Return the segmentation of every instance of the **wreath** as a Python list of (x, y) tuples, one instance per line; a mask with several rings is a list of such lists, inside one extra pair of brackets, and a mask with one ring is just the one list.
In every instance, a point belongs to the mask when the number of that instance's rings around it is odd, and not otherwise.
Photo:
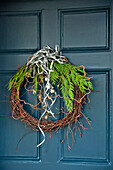
[[(83, 110), (83, 104), (87, 104), (87, 100), (89, 100), (88, 96), (93, 89), (92, 84), (90, 80), (93, 77), (86, 77), (85, 67), (82, 65), (77, 67), (73, 65), (63, 56), (61, 54), (58, 50), (58, 46), (55, 47), (55, 51), (48, 46), (45, 46), (44, 48), (35, 53), (32, 57), (28, 58), (27, 62), (20, 68), (18, 70), (15, 74), (10, 80), (8, 84), (8, 90), (11, 90), (10, 97), (10, 101), (12, 112), (12, 117), (15, 119), (19, 119), (24, 122), (28, 125), (35, 131), (40, 131), (44, 138), (42, 142), (37, 145), (38, 148), (45, 140), (45, 132), (53, 133), (59, 129), (66, 126), (70, 127), (74, 121), (73, 131), (78, 128), (80, 131), (80, 127), (84, 128), (83, 124), (80, 118), (83, 116), (90, 125), (90, 118), (86, 117), (82, 110)], [(31, 91), (38, 99), (40, 103), (33, 105), (21, 99), (19, 94), (20, 90), (23, 85), (26, 91)], [(66, 108), (62, 107), (57, 114), (63, 113), (65, 115), (61, 119), (53, 121), (48, 118), (51, 116), (56, 119), (56, 113), (52, 112), (52, 107), (57, 99), (55, 98), (59, 98), (63, 99)], [(34, 109), (41, 112), (41, 115), (39, 119), (34, 117), (29, 113), (26, 112), (23, 107), (22, 100), (26, 104), (30, 105)], [(57, 94), (55, 89), (56, 87), (60, 89), (60, 93)], [(31, 84), (30, 89), (27, 88), (27, 84)], [(43, 105), (40, 109), (39, 104)]]

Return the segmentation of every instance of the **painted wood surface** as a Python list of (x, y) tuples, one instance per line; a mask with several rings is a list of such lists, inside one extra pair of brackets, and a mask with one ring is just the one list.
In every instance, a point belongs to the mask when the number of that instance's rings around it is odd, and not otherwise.
[[(112, 124), (113, 120), (112, 109), (112, 80), (113, 58), (113, 33), (112, 29), (113, 23), (113, 1), (107, 0), (94, 0), (92, 1), (88, 0), (84, 1), (80, 0), (61, 1), (57, 0), (27, 1), (19, 1), (14, 1), (5, 3), (1, 3), (0, 8), (0, 100), (9, 100), (9, 94), (5, 86), (11, 77), (17, 70), (17, 64), (22, 65), (26, 62), (27, 58), (30, 56), (44, 45), (49, 44), (53, 49), (56, 44), (58, 44), (62, 52), (68, 59), (73, 64), (77, 66), (81, 65), (85, 65), (87, 71), (89, 76), (93, 76), (92, 82), (95, 90), (101, 91), (99, 92), (92, 92), (90, 95), (90, 110), (86, 105), (83, 110), (92, 121), (92, 128), (89, 127), (83, 118), (84, 125), (89, 129), (83, 132), (82, 138), (79, 138), (79, 134), (77, 134), (74, 145), (69, 152), (67, 146), (67, 141), (62, 145), (61, 140), (65, 137), (66, 129), (60, 130), (51, 136), (46, 146), (46, 153), (44, 152), (45, 144), (39, 148), (35, 147), (43, 137), (37, 132), (32, 132), (27, 134), (20, 143), (16, 155), (15, 152), (16, 146), (22, 135), (28, 131), (25, 126), (21, 121), (12, 119), (11, 117), (0, 117), (0, 170), (47, 170), (53, 169), (66, 170), (113, 170), (113, 144), (112, 140), (113, 136), (113, 131)], [(0, 115), (9, 115), (11, 112), (10, 106), (8, 102), (0, 102)], [(34, 102), (34, 98), (30, 94), (26, 95), (26, 100)], [(59, 99), (54, 106), (59, 108), (62, 103)], [(71, 135), (69, 136), (70, 146), (72, 145), (72, 140)], [(38, 113), (34, 113), (34, 116), (38, 116)], [(30, 113), (30, 108), (26, 108)], [(46, 134), (46, 138), (50, 135)]]

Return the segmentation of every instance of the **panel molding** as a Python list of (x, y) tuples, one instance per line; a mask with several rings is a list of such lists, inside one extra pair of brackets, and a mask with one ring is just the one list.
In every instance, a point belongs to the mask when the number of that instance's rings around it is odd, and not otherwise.
[(17, 48), (15, 49), (11, 48), (10, 50), (10, 48), (6, 49), (0, 49), (0, 53), (7, 53), (5, 54), (10, 53), (23, 53), (34, 52), (38, 51), (41, 47), (41, 20), (42, 10), (36, 10), (38, 11), (34, 10), (34, 11), (32, 10), (30, 11), (3, 11), (5, 12), (1, 11), (0, 12), (0, 17), (11, 17), (15, 16), (13, 17), (18, 16), (36, 16), (36, 17), (39, 22), (39, 24), (37, 24), (37, 28), (39, 29), (39, 32), (37, 32), (37, 48), (30, 48), (32, 49), (27, 48), (23, 49), (25, 48), (21, 49)]
[[(8, 160), (13, 161), (32, 161), (41, 162), (40, 150), (41, 149), (36, 147), (36, 156), (17, 156), (15, 153), (15, 156), (0, 156), (0, 161), (4, 161)], [(14, 75), (17, 70), (0, 70), (0, 76), (11, 76), (11, 78), (13, 74)], [(40, 143), (40, 139), (41, 141), (40, 137), (40, 133), (36, 132), (37, 134), (37, 144)], [(16, 149), (17, 144), (15, 147)], [(39, 115), (38, 113), (37, 115)]]
[[(61, 51), (66, 52), (94, 52), (99, 51), (97, 52), (105, 51), (109, 51), (111, 50), (110, 43), (110, 7), (99, 7), (97, 8), (88, 8), (72, 9), (61, 9), (57, 12), (59, 12), (59, 42)], [(103, 13), (104, 11), (106, 15), (106, 45), (104, 46), (94, 46), (84, 47), (80, 46), (76, 47), (72, 46), (74, 47), (65, 47), (64, 42), (64, 16), (69, 15), (76, 14), (74, 15), (79, 14), (90, 14), (95, 13), (99, 14)]]
[[(88, 68), (90, 69), (86, 69), (86, 70), (89, 75), (92, 74), (105, 74), (106, 78), (106, 157), (105, 159), (99, 158), (93, 158), (88, 157), (82, 158), (70, 156), (68, 157), (64, 156), (64, 144), (62, 143), (60, 143), (58, 147), (59, 147), (58, 154), (58, 163), (62, 163), (75, 164), (91, 164), (110, 165), (111, 163), (111, 155), (110, 151), (111, 145), (111, 124), (110, 120), (112, 113), (112, 109), (111, 111), (112, 105), (111, 101), (112, 97), (111, 91), (112, 87), (111, 79), (112, 81), (112, 70), (109, 68)], [(64, 129), (61, 129), (59, 133), (59, 139), (63, 139), (64, 133)], [(78, 135), (77, 137), (79, 137)], [(76, 145), (75, 143), (74, 145)]]

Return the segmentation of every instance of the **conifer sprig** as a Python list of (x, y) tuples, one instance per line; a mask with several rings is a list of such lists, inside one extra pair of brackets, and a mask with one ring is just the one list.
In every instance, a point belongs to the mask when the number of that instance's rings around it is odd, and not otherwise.
[(78, 67), (76, 67), (73, 65), (67, 63), (63, 64), (60, 64), (55, 62), (54, 65), (54, 72), (51, 72), (50, 78), (53, 85), (54, 84), (57, 82), (60, 84), (60, 89), (64, 98), (65, 104), (67, 108), (67, 110), (70, 114), (72, 112), (73, 108), (74, 92), (74, 85), (79, 87), (80, 91), (84, 94), (86, 94), (88, 91), (88, 89), (92, 90), (93, 89), (92, 84), (90, 80), (84, 77), (83, 72), (84, 74), (84, 71)]
[[(84, 70), (83, 70), (80, 68), (75, 66), (68, 63), (61, 64), (56, 62), (54, 62), (54, 65), (52, 69), (54, 70), (54, 71), (50, 73), (50, 80), (53, 85), (54, 85), (57, 83), (59, 84), (62, 95), (64, 98), (65, 104), (68, 112), (71, 113), (73, 109), (74, 93), (74, 85), (79, 87), (80, 91), (84, 94), (83, 95), (87, 93), (89, 88), (91, 90), (93, 89), (92, 84), (90, 80), (84, 76)], [(27, 67), (26, 64), (20, 68), (10, 80), (8, 84), (8, 90), (11, 90), (12, 87), (16, 87), (17, 89), (17, 97), (19, 97), (19, 90), (23, 81), (24, 81), (25, 77), (29, 78), (32, 77), (33, 71), (35, 69), (35, 72), (37, 69), (36, 65), (34, 69), (33, 67)], [(37, 73), (36, 71), (33, 81), (34, 85), (34, 96), (37, 92), (38, 80), (39, 77), (41, 83), (42, 83), (45, 75), (44, 74), (38, 75), (38, 71)], [(39, 69), (41, 69), (40, 67)]]

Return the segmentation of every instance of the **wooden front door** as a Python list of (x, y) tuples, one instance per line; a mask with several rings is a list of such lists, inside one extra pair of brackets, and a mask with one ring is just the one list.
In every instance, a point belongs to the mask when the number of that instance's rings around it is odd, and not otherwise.
[[(113, 124), (112, 104), (112, 81), (113, 59), (113, 28), (112, 30), (113, 22), (113, 0), (72, 0), (68, 1), (60, 0), (24, 1), (13, 1), (5, 2), (0, 4), (0, 102), (0, 115), (6, 115), (6, 117), (0, 117), (0, 170), (52, 170), (50, 169), (58, 170), (113, 170), (113, 144), (112, 140), (113, 136), (113, 129), (111, 125)], [(17, 69), (17, 64), (22, 65), (26, 62), (27, 58), (46, 44), (50, 45), (53, 49), (56, 44), (60, 45), (60, 50), (68, 59), (71, 63), (77, 66), (81, 65), (85, 66), (89, 76), (93, 76), (92, 82), (95, 90), (101, 91), (99, 92), (92, 92), (90, 95), (90, 109), (85, 105), (84, 111), (88, 117), (92, 120), (92, 128), (89, 127), (83, 118), (84, 125), (89, 128), (83, 132), (82, 138), (79, 138), (79, 134), (76, 136), (74, 145), (69, 152), (66, 140), (64, 144), (60, 142), (64, 138), (66, 129), (60, 130), (51, 136), (46, 146), (46, 153), (44, 152), (45, 144), (38, 148), (36, 146), (42, 139), (41, 133), (35, 132), (27, 133), (21, 141), (18, 147), (17, 153), (15, 155), (16, 146), (22, 135), (28, 131), (20, 120), (15, 120), (11, 117), (7, 117), (7, 115), (11, 114), (10, 104), (5, 101), (9, 101), (9, 94), (5, 86)], [(72, 140), (70, 135), (70, 146)], [(60, 106), (60, 99), (57, 105)]]

